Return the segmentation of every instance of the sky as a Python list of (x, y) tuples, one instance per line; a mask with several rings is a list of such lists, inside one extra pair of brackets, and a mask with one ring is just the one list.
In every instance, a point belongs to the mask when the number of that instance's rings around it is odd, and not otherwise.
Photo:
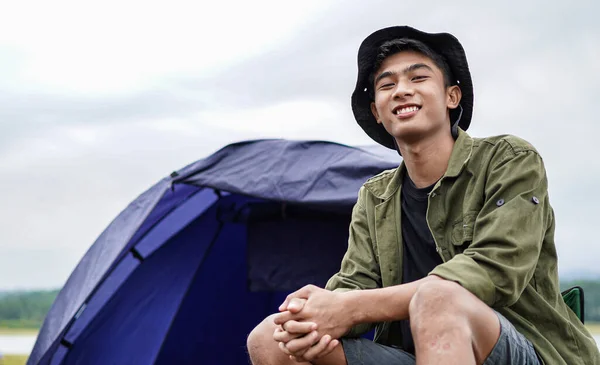
[(599, 198), (594, 193), (600, 181), (600, 163), (595, 153), (598, 149), (597, 99), (600, 94), (600, 4), (596, 1), (510, 1), (496, 2), (423, 0), (419, 1), (305, 0), (298, 2), (272, 0), (238, 1), (132, 1), (0, 1), (0, 290), (59, 288), (92, 243), (125, 206), (162, 177), (234, 141), (260, 138), (323, 139), (353, 145), (373, 144), (355, 122), (350, 107), (350, 96), (356, 81), (356, 54), (361, 41), (374, 30), (393, 25), (410, 25), (429, 32), (451, 32), (464, 44), (474, 83), (475, 105), (470, 135), (477, 137), (511, 133), (532, 142), (544, 158), (549, 180), (550, 198), (556, 214), (556, 235), (560, 273), (565, 276), (600, 275), (600, 244), (596, 230)]

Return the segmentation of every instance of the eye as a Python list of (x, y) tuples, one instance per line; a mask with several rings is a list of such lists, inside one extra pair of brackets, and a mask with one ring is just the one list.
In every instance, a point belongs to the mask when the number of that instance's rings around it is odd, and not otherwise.
[(422, 81), (428, 78), (428, 76), (422, 75), (418, 75), (420, 76), (416, 76), (411, 79), (413, 81)]
[(386, 83), (381, 85), (380, 84), (379, 89), (385, 89), (393, 87), (395, 85), (392, 83)]

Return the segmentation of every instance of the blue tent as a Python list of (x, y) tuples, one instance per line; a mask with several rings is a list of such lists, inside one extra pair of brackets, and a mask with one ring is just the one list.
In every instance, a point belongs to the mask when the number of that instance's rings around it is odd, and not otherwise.
[(288, 292), (308, 283), (322, 285), (338, 269), (341, 258), (346, 249), (350, 214), (361, 184), (371, 176), (398, 165), (398, 156), (328, 142), (308, 141), (260, 140), (229, 145), (207, 158), (190, 165), (162, 180), (138, 197), (110, 224), (80, 261), (56, 299), (46, 318), (27, 364), (246, 364), (245, 339), (249, 331), (267, 315), (274, 312)]

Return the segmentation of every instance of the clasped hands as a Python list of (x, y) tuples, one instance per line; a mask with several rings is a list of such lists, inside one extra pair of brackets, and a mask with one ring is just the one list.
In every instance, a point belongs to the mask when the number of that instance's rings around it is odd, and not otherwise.
[(308, 285), (289, 295), (279, 308), (280, 312), (274, 317), (274, 321), (277, 326), (273, 336), (274, 340), (278, 342), (279, 348), (293, 360), (300, 362), (309, 362), (325, 356), (334, 350), (339, 344), (339, 340), (353, 325), (344, 302), (344, 293), (332, 292), (312, 285)]

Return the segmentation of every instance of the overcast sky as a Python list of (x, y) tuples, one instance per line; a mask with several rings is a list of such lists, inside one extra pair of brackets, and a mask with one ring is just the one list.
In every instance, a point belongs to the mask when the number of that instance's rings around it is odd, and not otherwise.
[(600, 273), (600, 242), (596, 231), (599, 199), (595, 192), (600, 180), (597, 103), (600, 93), (600, 7), (598, 1), (507, 1), (490, 3), (431, 0), (407, 1), (172, 1), (0, 1), (0, 289), (60, 287), (93, 241), (128, 203), (162, 177), (234, 141), (257, 138), (328, 139), (343, 143), (364, 145), (372, 143), (354, 122), (349, 103), (356, 76), (356, 53), (361, 40), (375, 30), (386, 26), (408, 24), (430, 32), (447, 31), (458, 37), (464, 45), (474, 78), (475, 108), (470, 134), (476, 136), (511, 133), (533, 142), (544, 158), (549, 177), (551, 200), (557, 215), (556, 235), (561, 273)]

